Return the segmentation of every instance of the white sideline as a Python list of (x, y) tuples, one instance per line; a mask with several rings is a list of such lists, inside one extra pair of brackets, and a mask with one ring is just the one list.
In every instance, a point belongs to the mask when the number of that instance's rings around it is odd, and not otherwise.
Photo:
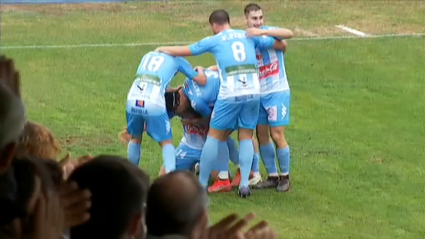
[[(194, 43), (195, 42), (143, 42), (139, 43), (107, 44), (85, 44), (63, 45), (28, 45), (6, 46), (0, 46), (0, 49), (44, 49), (67, 48), (81, 48), (104, 47), (126, 47), (149, 46), (172, 45), (182, 45)], [(421, 37), (425, 36), (425, 33), (413, 33), (411, 34), (390, 34), (372, 35), (368, 35), (363, 37), (355, 36), (340, 36), (318, 37), (308, 37), (294, 38), (287, 41), (301, 41), (324, 40), (329, 40), (352, 39), (379, 38), (407, 37)]]
[(348, 26), (340, 25), (336, 25), (335, 27), (350, 33), (358, 36), (365, 37), (369, 35), (365, 33), (355, 29), (347, 27)]

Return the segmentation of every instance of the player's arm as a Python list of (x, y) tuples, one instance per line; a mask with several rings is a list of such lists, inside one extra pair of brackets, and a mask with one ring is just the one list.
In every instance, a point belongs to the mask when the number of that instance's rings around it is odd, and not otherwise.
[(185, 59), (181, 57), (176, 58), (179, 64), (179, 71), (183, 73), (184, 75), (190, 79), (194, 80), (196, 82), (200, 85), (205, 85), (207, 81), (207, 79), (205, 75), (203, 70), (201, 69), (194, 70), (189, 62)]
[(156, 51), (157, 51), (173, 56), (190, 56), (192, 55), (190, 51), (189, 46), (164, 46), (156, 49)]
[(285, 51), (287, 46), (286, 42), (285, 42), (281, 40), (276, 40), (275, 38), (266, 36), (262, 36), (260, 37), (254, 37), (253, 39), (256, 47), (263, 50), (268, 49), (272, 49)]
[(191, 107), (203, 117), (207, 117), (211, 115), (212, 111), (212, 108), (203, 100), (199, 98), (195, 97), (192, 101), (191, 99)]
[(206, 69), (213, 71), (218, 71), (218, 66), (217, 65), (213, 65), (209, 67)]
[(289, 39), (293, 37), (293, 33), (291, 30), (284, 28), (270, 27), (266, 29), (252, 28), (250, 28), (246, 30), (246, 34), (249, 36), (254, 36), (252, 37), (259, 36), (267, 36), (275, 38), (278, 40)]
[(268, 29), (260, 29), (263, 31), (262, 35), (268, 36), (272, 37), (277, 38), (280, 40), (285, 39), (289, 39), (293, 37), (293, 33), (291, 30), (284, 28), (272, 28)]
[(157, 48), (156, 51), (162, 52), (169, 55), (174, 56), (194, 56), (199, 55), (206, 52), (210, 49), (212, 41), (207, 37), (196, 43), (191, 45), (185, 46), (165, 46)]

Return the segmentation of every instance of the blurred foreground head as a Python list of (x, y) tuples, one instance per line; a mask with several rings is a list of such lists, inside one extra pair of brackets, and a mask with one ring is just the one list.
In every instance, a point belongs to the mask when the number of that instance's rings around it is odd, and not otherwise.
[[(55, 179), (52, 173), (56, 172), (60, 173), (60, 167), (57, 165), (50, 165), (54, 161), (31, 157), (26, 158), (17, 158), (13, 160), (7, 172), (13, 172), (13, 182), (9, 182), (5, 181), (6, 177), (0, 178), (0, 189), (2, 193), (0, 200), (1, 221), (0, 226), (0, 238), (32, 238), (35, 231), (35, 211), (36, 203), (41, 195), (47, 196), (51, 199), (54, 197), (59, 198), (57, 185), (54, 184)], [(12, 185), (15, 190), (10, 190)]]
[(144, 238), (145, 234), (144, 226), (145, 222), (144, 215), (147, 193), (149, 185), (149, 179), (148, 175), (136, 166), (130, 163), (127, 159), (115, 156), (103, 155), (94, 158), (74, 170), (67, 181), (75, 181), (78, 185), (80, 189), (88, 189), (92, 195), (92, 204), (89, 211), (90, 215), (89, 221), (78, 226), (70, 228), (70, 235), (72, 239), (93, 238), (108, 238), (112, 239), (129, 238)]
[(28, 121), (25, 125), (22, 133), (20, 137), (18, 142), (17, 157), (26, 157), (24, 156), (38, 157), (46, 159), (50, 159), (57, 160), (59, 155), (61, 151), (61, 146), (59, 142), (55, 138), (49, 129), (43, 125)]
[(171, 235), (178, 235), (190, 237), (194, 230), (203, 230), (208, 224), (208, 217), (207, 213), (208, 201), (208, 197), (204, 188), (199, 183), (197, 179), (192, 173), (183, 171), (175, 171), (158, 178), (151, 186), (148, 193), (146, 217), (148, 235), (157, 237)]
[(7, 85), (0, 81), (0, 174), (5, 171), (7, 167), (10, 163), (15, 154), (17, 147), (17, 142), (23, 130), (25, 123), (25, 109), (22, 101)]

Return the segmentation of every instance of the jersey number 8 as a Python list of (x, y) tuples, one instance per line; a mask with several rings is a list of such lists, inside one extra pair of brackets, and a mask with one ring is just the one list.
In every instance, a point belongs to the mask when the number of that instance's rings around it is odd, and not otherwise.
[(242, 42), (237, 41), (233, 43), (232, 44), (231, 46), (234, 58), (236, 61), (241, 62), (245, 60), (246, 59), (246, 55), (245, 48)]
[(152, 72), (154, 72), (158, 71), (160, 67), (164, 61), (164, 57), (162, 56), (156, 56), (152, 57), (148, 55), (142, 61), (142, 69), (145, 70), (147, 69), (148, 70)]

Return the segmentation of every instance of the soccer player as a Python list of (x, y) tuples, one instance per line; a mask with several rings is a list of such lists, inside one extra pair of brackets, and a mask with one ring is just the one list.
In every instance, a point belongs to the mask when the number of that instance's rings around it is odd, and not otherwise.
[[(284, 192), (289, 190), (290, 186), (289, 176), (290, 158), (290, 150), (284, 135), (285, 128), (289, 123), (290, 91), (285, 68), (284, 55), (284, 51), (269, 49), (270, 50), (256, 49), (261, 86), (261, 103), (257, 129), (257, 137), (259, 141), (261, 154), (263, 161), (268, 173), (268, 179), (253, 187), (258, 189), (267, 188), (275, 188), (279, 191)], [(288, 39), (292, 37), (292, 31), (287, 29), (267, 26), (263, 25), (264, 21), (262, 9), (258, 4), (248, 4), (244, 10), (246, 21), (248, 26), (247, 33), (252, 36), (270, 36), (280, 40), (284, 39)], [(280, 175), (278, 175), (275, 160), (276, 153), (280, 168)], [(273, 142), (270, 142), (270, 134), (277, 148), (275, 152)]]
[[(200, 183), (205, 187), (207, 187), (209, 176), (218, 157), (218, 152), (221, 145), (226, 144), (227, 138), (237, 125), (240, 145), (239, 159), (241, 170), (241, 182), (239, 186), (238, 194), (242, 197), (247, 197), (251, 194), (248, 186), (249, 176), (254, 153), (252, 139), (254, 129), (257, 123), (259, 108), (259, 103), (260, 85), (258, 77), (257, 61), (255, 57), (255, 48), (266, 49), (272, 48), (279, 49), (283, 49), (284, 45), (282, 42), (269, 37), (253, 38), (246, 37), (246, 31), (231, 29), (230, 24), (230, 18), (228, 14), (225, 10), (216, 10), (210, 15), (209, 22), (215, 35), (204, 39), (190, 46), (166, 47), (161, 47), (156, 50), (175, 56), (183, 56), (198, 55), (209, 52), (213, 54), (218, 65), (221, 84), (217, 102), (216, 103), (211, 117), (210, 128), (207, 139), (202, 152), (200, 163)], [(197, 82), (201, 84), (204, 82)]]
[[(171, 93), (179, 95), (180, 99), (178, 105), (169, 106), (173, 101), (167, 99), (167, 108), (173, 108), (174, 112), (169, 115), (176, 115), (182, 118), (184, 134), (180, 144), (176, 150), (176, 170), (190, 170), (192, 166), (199, 162), (202, 150), (207, 137), (209, 126), (210, 117), (219, 93), (220, 81), (218, 73), (214, 71), (204, 70), (207, 77), (206, 85), (199, 85), (191, 79), (187, 78), (182, 87), (175, 89), (169, 89), (166, 95)], [(221, 164), (218, 165), (220, 171), (225, 169), (223, 173), (228, 180), (228, 165), (229, 155), (219, 155)], [(229, 144), (222, 145), (225, 147), (235, 146), (234, 140), (230, 138), (228, 140)], [(227, 150), (220, 149), (219, 153), (229, 151), (234, 152), (239, 150), (236, 148), (230, 148)], [(195, 111), (201, 117), (193, 117), (194, 114), (188, 115), (189, 111)], [(232, 158), (232, 161), (238, 161), (238, 158)], [(231, 191), (230, 182), (229, 187), (225, 190)], [(213, 192), (211, 186), (208, 192)], [(235, 155), (233, 152), (231, 155)]]
[(166, 173), (175, 170), (175, 149), (173, 145), (171, 126), (167, 112), (164, 94), (174, 76), (179, 72), (190, 78), (200, 81), (206, 81), (205, 76), (202, 71), (198, 73), (192, 67), (188, 61), (180, 57), (175, 57), (159, 52), (148, 52), (142, 59), (136, 73), (136, 78), (128, 94), (126, 107), (127, 129), (132, 138), (128, 144), (128, 157), (130, 161), (136, 165), (139, 165), (141, 154), (141, 143), (144, 126), (147, 125), (146, 130), (149, 136), (159, 143), (162, 148), (162, 154), (165, 166)]

